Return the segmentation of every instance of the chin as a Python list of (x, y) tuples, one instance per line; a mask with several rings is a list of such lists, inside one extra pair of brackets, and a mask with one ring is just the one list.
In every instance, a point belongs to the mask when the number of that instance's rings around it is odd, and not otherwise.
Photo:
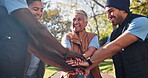
[(117, 24), (112, 23), (113, 26), (119, 25)]
[(113, 22), (112, 23), (113, 26), (119, 25), (117, 23)]

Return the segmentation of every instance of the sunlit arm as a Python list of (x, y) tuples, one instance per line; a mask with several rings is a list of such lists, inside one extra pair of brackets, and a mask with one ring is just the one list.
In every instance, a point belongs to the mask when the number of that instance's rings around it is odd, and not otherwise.
[(95, 47), (88, 47), (88, 50), (82, 55), (86, 58), (87, 58), (93, 55), (93, 54), (96, 49)]
[(90, 59), (92, 63), (99, 63), (104, 60), (114, 55), (122, 49), (131, 44), (138, 40), (139, 38), (131, 34), (127, 33), (123, 33), (123, 34), (118, 37), (118, 38), (111, 42), (107, 44), (100, 48), (101, 49), (96, 50), (95, 54), (90, 58), (92, 59)]

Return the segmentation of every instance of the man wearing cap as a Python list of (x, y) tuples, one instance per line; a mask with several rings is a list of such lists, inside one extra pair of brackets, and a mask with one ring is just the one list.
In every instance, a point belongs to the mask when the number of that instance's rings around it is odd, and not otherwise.
[[(148, 78), (148, 18), (140, 15), (134, 14), (131, 13), (129, 9), (130, 3), (130, 1), (128, 0), (108, 0), (106, 1), (105, 10), (108, 18), (112, 23), (114, 25), (118, 25), (118, 28), (112, 32), (112, 33), (109, 39), (108, 40), (109, 43), (107, 43), (95, 52), (92, 57), (88, 60), (84, 62), (79, 62), (74, 65), (89, 66), (86, 70), (85, 73), (86, 76), (89, 72), (89, 70), (102, 61), (110, 57), (112, 57), (115, 68), (116, 78)], [(66, 61), (69, 63), (70, 65), (70, 61)]]

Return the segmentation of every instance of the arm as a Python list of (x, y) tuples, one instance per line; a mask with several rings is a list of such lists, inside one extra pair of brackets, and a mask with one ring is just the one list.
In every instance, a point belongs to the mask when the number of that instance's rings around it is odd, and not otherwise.
[(91, 57), (95, 51), (95, 50), (99, 48), (99, 42), (97, 34), (96, 36), (94, 36), (90, 42), (89, 47), (88, 45), (88, 50), (82, 55), (86, 58)]
[(124, 33), (115, 40), (105, 45), (98, 50), (96, 52), (92, 57), (91, 59), (90, 59), (92, 63), (95, 63), (100, 62), (114, 55), (118, 52), (123, 48), (124, 48), (129, 45), (133, 43), (139, 39), (139, 38), (131, 34), (127, 33)]
[(82, 55), (86, 58), (88, 58), (93, 55), (93, 54), (96, 49), (95, 47), (88, 47), (88, 50)]
[(40, 46), (45, 45), (43, 46), (47, 46), (57, 51), (61, 54), (63, 55), (67, 53), (69, 51), (63, 47), (48, 31), (47, 29), (46, 29), (37, 21), (29, 10), (30, 9), (24, 8), (22, 9), (18, 9), (12, 12), (12, 14), (18, 21), (22, 23), (29, 33), (29, 35), (30, 33), (33, 38), (34, 36), (34, 39), (32, 38), (31, 41), (32, 39), (31, 43), (34, 42), (36, 42), (32, 44), (34, 44)]
[[(87, 61), (81, 62), (78, 64), (72, 64), (74, 65), (78, 65), (87, 67), (88, 65), (89, 67), (87, 69), (89, 70), (93, 68), (99, 63), (104, 60), (114, 55), (118, 52), (123, 48), (133, 43), (139, 39), (139, 38), (133, 35), (128, 33), (125, 33), (120, 36), (115, 40), (109, 43), (102, 46), (102, 47), (95, 51), (95, 52), (91, 58), (90, 61), (93, 63), (90, 67), (89, 65), (89, 63)], [(69, 64), (69, 61), (68, 62)]]
[(139, 40), (139, 39), (144, 41), (146, 38), (148, 33), (147, 29), (148, 31), (148, 25), (147, 27), (148, 23), (148, 19), (144, 17), (138, 17), (140, 18), (136, 18), (133, 20), (132, 21), (127, 30), (115, 40), (102, 47), (99, 51), (98, 49), (98, 53), (94, 55), (93, 56), (91, 59), (91, 60), (93, 63), (98, 62), (100, 62), (107, 58), (111, 57), (112, 56), (118, 52), (123, 48), (124, 48), (138, 40)]
[(88, 62), (83, 62), (82, 64), (84, 65), (79, 64), (82, 66), (85, 66), (83, 65), (88, 66), (90, 67), (86, 68), (85, 71), (84, 77), (86, 78), (86, 77), (90, 72), (90, 70), (100, 63), (102, 61), (112, 56), (122, 49), (123, 48), (131, 44), (139, 39), (139, 38), (131, 34), (125, 33), (120, 36), (115, 40), (107, 44), (106, 44), (99, 49), (95, 51), (95, 52), (91, 58), (92, 59), (90, 59), (93, 64), (90, 66), (89, 66), (89, 65)]

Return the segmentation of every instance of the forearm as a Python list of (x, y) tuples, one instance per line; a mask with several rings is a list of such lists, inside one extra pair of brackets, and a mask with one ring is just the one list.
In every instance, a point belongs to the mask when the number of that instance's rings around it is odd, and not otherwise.
[(97, 63), (95, 63), (85, 69), (90, 70), (97, 66), (99, 63), (98, 61)]
[(86, 58), (87, 58), (91, 57), (96, 49), (95, 47), (89, 47), (87, 51), (82, 55)]
[(35, 38), (30, 40), (36, 40), (34, 41), (30, 41), (32, 42), (36, 42), (33, 44), (40, 46), (45, 46), (46, 48), (50, 47), (52, 49), (57, 51), (61, 54), (63, 54), (67, 53), (68, 49), (65, 49), (53, 36), (49, 33), (47, 29), (46, 29), (36, 20), (32, 14), (27, 8), (22, 8), (24, 9), (19, 9), (12, 12), (11, 14), (23, 25), (32, 36), (31, 38)]
[(133, 43), (139, 39), (139, 38), (131, 34), (127, 33), (124, 33), (115, 40), (105, 45), (98, 50), (96, 52), (92, 57), (91, 60), (92, 63), (100, 62), (114, 55), (122, 49)]
[(99, 63), (108, 58), (112, 56), (118, 52), (119, 50), (120, 52), (120, 48), (114, 46), (113, 48), (112, 45), (107, 46), (109, 45), (108, 44), (95, 51), (95, 54), (90, 58), (92, 59), (90, 59), (92, 63), (98, 63), (99, 61)]

